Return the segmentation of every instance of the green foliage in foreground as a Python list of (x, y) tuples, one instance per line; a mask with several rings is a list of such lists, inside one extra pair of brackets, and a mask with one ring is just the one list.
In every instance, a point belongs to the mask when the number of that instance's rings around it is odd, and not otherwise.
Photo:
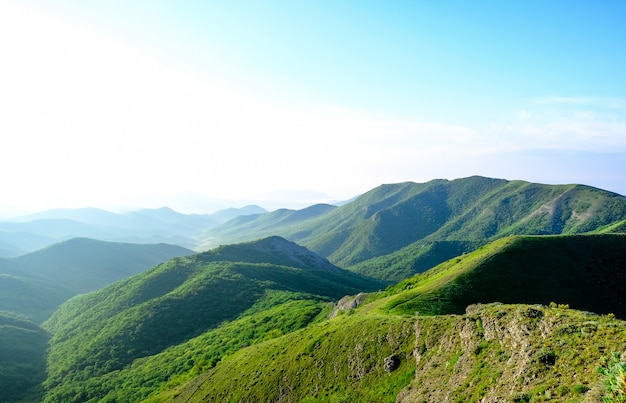
[[(246, 348), (184, 385), (145, 400), (149, 402), (199, 402), (210, 401), (231, 402), (250, 401), (353, 402), (438, 401), (465, 402), (485, 400), (503, 402), (580, 402), (587, 397), (602, 395), (604, 387), (595, 369), (605, 361), (606, 352), (624, 348), (626, 344), (626, 326), (622, 321), (569, 309), (554, 309), (538, 306), (494, 304), (470, 307), (467, 314), (422, 317), (383, 315), (376, 309), (359, 308), (353, 315), (342, 315), (273, 340)], [(395, 357), (400, 366), (390, 372), (385, 371), (384, 362), (387, 357)]]
[(604, 383), (606, 390), (603, 400), (606, 403), (621, 403), (626, 402), (626, 363), (621, 358), (619, 353), (614, 353), (606, 367), (600, 367), (599, 371), (604, 377)]
[(34, 388), (46, 378), (45, 368), (45, 350), (47, 346), (48, 334), (32, 322), (7, 312), (0, 312), (0, 386), (0, 402), (18, 401), (26, 395), (29, 389)]
[(310, 323), (319, 315), (327, 315), (330, 308), (327, 303), (317, 300), (313, 296), (286, 292), (270, 292), (240, 318), (222, 325), (184, 343), (171, 347), (156, 355), (140, 358), (121, 370), (91, 377), (83, 378), (81, 373), (74, 374), (72, 380), (66, 379), (46, 395), (46, 402), (75, 402), (90, 401), (133, 402), (141, 400), (156, 392), (167, 390), (188, 380), (213, 367), (226, 356), (234, 353), (240, 349), (299, 329)]
[[(378, 401), (460, 401), (561, 401), (576, 402), (603, 390), (596, 368), (606, 363), (607, 353), (626, 350), (626, 326), (614, 316), (625, 317), (626, 277), (626, 235), (608, 234), (579, 236), (519, 236), (503, 238), (368, 297), (363, 305), (323, 322), (325, 302), (366, 289), (375, 289), (372, 281), (344, 271), (315, 270), (246, 262), (203, 261), (202, 256), (177, 259), (102, 291), (78, 298), (65, 305), (47, 324), (54, 333), (49, 356), (48, 401), (175, 401)], [(394, 372), (385, 372), (384, 359), (393, 356), (400, 365)], [(168, 331), (174, 341), (164, 346), (162, 336), (152, 340), (153, 331)], [(483, 305), (466, 309), (469, 304), (494, 302), (544, 304), (540, 305)], [(113, 354), (108, 362), (87, 361)], [(234, 307), (231, 318), (216, 318)], [(582, 312), (577, 309), (608, 314), (604, 316)], [(140, 347), (143, 355), (131, 356)], [(112, 362), (120, 366), (105, 369)], [(112, 341), (119, 347), (110, 350)]]
[[(302, 330), (244, 349), (229, 359), (192, 381), (184, 387), (147, 400), (153, 402), (186, 401), (198, 402), (203, 401), (238, 402), (243, 401), (266, 402), (280, 401), (375, 402), (394, 402), (396, 394), (413, 380), (415, 366), (412, 357), (414, 339), (411, 319), (388, 316), (343, 316), (314, 325)], [(393, 355), (399, 359), (399, 368), (388, 374), (384, 369), (384, 359)]]

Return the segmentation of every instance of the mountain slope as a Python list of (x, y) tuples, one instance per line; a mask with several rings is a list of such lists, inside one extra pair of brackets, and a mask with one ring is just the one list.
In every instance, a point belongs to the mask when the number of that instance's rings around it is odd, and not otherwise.
[(30, 389), (44, 381), (46, 377), (45, 352), (49, 335), (37, 325), (21, 317), (5, 312), (0, 312), (0, 385), (0, 401), (5, 402), (14, 401), (24, 398)]
[(541, 401), (546, 402), (564, 402), (599, 401), (604, 391), (597, 368), (604, 365), (611, 352), (622, 350), (626, 340), (624, 322), (605, 317), (585, 314), (578, 311), (523, 305), (470, 306), (467, 314), (424, 317), (407, 317), (354, 314), (337, 318), (242, 350), (231, 358), (182, 386), (146, 400), (152, 402), (250, 401), (259, 402), (291, 401), (310, 402), (482, 402), (488, 403)]
[(467, 252), (479, 245), (504, 236), (515, 234), (543, 235), (548, 234), (573, 234), (589, 232), (626, 220), (626, 197), (583, 185), (547, 185), (474, 176), (455, 180), (435, 180), (424, 183), (404, 183), (380, 186), (366, 193), (347, 204), (302, 219), (285, 221), (283, 216), (296, 213), (276, 212), (242, 220), (233, 220), (205, 232), (205, 246), (228, 242), (238, 242), (255, 239), (260, 236), (279, 235), (305, 246), (336, 264), (347, 268), (367, 260), (387, 255), (414, 244), (412, 255), (404, 267), (391, 269), (382, 267), (380, 273), (370, 269), (362, 271), (379, 278), (398, 281), (398, 277), (389, 277), (385, 271), (414, 273), (426, 267), (418, 250), (441, 242), (453, 242), (446, 247), (439, 244), (442, 254), (430, 252), (427, 262), (437, 264), (450, 257), (450, 248), (457, 252)]
[(389, 293), (403, 291), (397, 296), (391, 296), (378, 302), (385, 301), (384, 309), (392, 313), (411, 314), (417, 312), (429, 314), (462, 313), (467, 305), (480, 302), (529, 303), (548, 304), (552, 302), (567, 304), (572, 308), (606, 314), (611, 313), (626, 319), (626, 235), (617, 234), (607, 235), (551, 236), (519, 236), (503, 238), (466, 255), (448, 261), (421, 275), (417, 275), (397, 284)]
[[(173, 259), (149, 270), (93, 293), (76, 297), (66, 303), (43, 325), (52, 335), (48, 359), (47, 401), (84, 401), (95, 397), (102, 398), (111, 391), (105, 387), (110, 383), (110, 374), (114, 371), (128, 371), (133, 361), (158, 354), (203, 335), (218, 331), (229, 323), (250, 315), (257, 315), (257, 320), (270, 321), (272, 317), (260, 318), (266, 310), (293, 304), (284, 314), (286, 327), (281, 331), (290, 331), (303, 326), (310, 322), (326, 303), (348, 294), (381, 289), (385, 284), (332, 266), (329, 262), (284, 239), (274, 237), (255, 242), (219, 248), (214, 251)], [(195, 360), (218, 361), (229, 348), (219, 353), (195, 356)], [(249, 342), (256, 339), (240, 339), (240, 333), (228, 333), (223, 340), (235, 339)], [(272, 329), (268, 328), (260, 336), (262, 340)], [(77, 393), (91, 385), (87, 394)], [(294, 304), (290, 301), (306, 301), (305, 305)], [(236, 324), (231, 328), (241, 330)]]
[[(353, 402), (476, 401), (492, 402), (567, 401), (598, 401), (604, 390), (596, 368), (605, 365), (613, 352), (622, 352), (626, 343), (626, 323), (610, 315), (602, 316), (585, 311), (591, 310), (626, 317), (623, 298), (626, 293), (626, 235), (586, 235), (582, 236), (518, 236), (501, 239), (464, 256), (453, 259), (369, 298), (369, 302), (334, 318), (272, 340), (246, 348), (185, 384), (147, 400), (152, 402), (173, 401), (197, 402), (202, 401), (349, 401)], [(531, 303), (535, 305), (504, 305), (494, 300), (509, 303)]]
[(45, 320), (64, 301), (75, 295), (96, 290), (104, 286), (137, 273), (173, 257), (191, 254), (193, 251), (174, 245), (160, 244), (156, 245), (113, 243), (88, 239), (72, 239), (16, 258), (0, 259), (0, 309), (25, 315), (37, 322)]

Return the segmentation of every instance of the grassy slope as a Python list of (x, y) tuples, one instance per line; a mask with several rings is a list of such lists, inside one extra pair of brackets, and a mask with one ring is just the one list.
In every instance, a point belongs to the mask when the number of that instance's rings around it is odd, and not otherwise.
[[(186, 384), (145, 400), (149, 402), (197, 402), (210, 401), (233, 402), (245, 401), (264, 402), (280, 401), (323, 402), (467, 401), (508, 402), (520, 401), (581, 402), (587, 393), (599, 395), (602, 387), (596, 369), (604, 364), (612, 351), (623, 351), (626, 346), (626, 327), (624, 322), (600, 316), (587, 315), (577, 311), (522, 305), (490, 305), (473, 308), (469, 314), (422, 317), (412, 316), (381, 315), (373, 311), (340, 316), (279, 338), (246, 348)], [(384, 358), (394, 356), (399, 360), (399, 368), (388, 374), (384, 369)]]
[(400, 283), (391, 291), (408, 290), (397, 296), (391, 296), (386, 301), (386, 310), (397, 313), (460, 313), (470, 304), (479, 302), (532, 303), (548, 304), (552, 302), (568, 304), (573, 308), (601, 313), (612, 313), (626, 319), (625, 289), (626, 279), (626, 235), (608, 235), (555, 236), (541, 237), (524, 236), (503, 238), (479, 249), (475, 252), (448, 261), (428, 272)]
[[(150, 270), (94, 293), (77, 297), (62, 306), (44, 326), (53, 334), (48, 359), (47, 401), (84, 401), (103, 398), (113, 390), (123, 390), (138, 379), (149, 378), (138, 391), (117, 394), (117, 399), (137, 393), (141, 396), (159, 389), (170, 376), (183, 376), (196, 366), (196, 370), (212, 365), (224, 355), (245, 343), (257, 342), (271, 333), (290, 331), (305, 325), (322, 309), (320, 304), (364, 290), (378, 290), (383, 284), (343, 270), (331, 271), (308, 267), (291, 267), (262, 263), (250, 263), (242, 260), (257, 260), (258, 252), (240, 253), (229, 261), (215, 261), (219, 253), (213, 252), (174, 259)], [(282, 310), (284, 329), (280, 326), (266, 327), (256, 336), (245, 337), (244, 324), (227, 324), (253, 314), (257, 315), (256, 321), (268, 321), (262, 308)], [(139, 359), (148, 363), (163, 362), (163, 357), (176, 362), (170, 369), (153, 374), (143, 369), (133, 372), (133, 361)], [(190, 358), (182, 362), (173, 358), (202, 342), (189, 342), (196, 337), (206, 341), (205, 349), (194, 347)], [(215, 338), (235, 341), (231, 345), (213, 346)], [(165, 353), (169, 346), (175, 353)], [(301, 304), (293, 304), (293, 300), (302, 300)], [(123, 387), (118, 383), (124, 378)]]
[[(255, 239), (261, 235), (280, 235), (306, 246), (339, 266), (383, 279), (396, 281), (446, 260), (453, 253), (473, 250), (476, 246), (512, 234), (571, 234), (587, 232), (623, 221), (626, 216), (626, 197), (582, 185), (550, 185), (476, 177), (451, 180), (435, 180), (425, 183), (404, 183), (379, 186), (347, 204), (304, 219), (285, 220), (286, 216), (292, 217), (294, 212), (281, 211), (246, 219), (246, 222), (232, 221), (208, 231), (207, 235), (214, 242)], [(366, 261), (391, 254), (388, 260)]]
[[(621, 321), (573, 310), (534, 306), (496, 305), (476, 307), (463, 316), (449, 314), (463, 312), (469, 303), (493, 301), (543, 303), (554, 301), (587, 310), (591, 308), (604, 313), (612, 311), (624, 317), (622, 295), (625, 295), (626, 235), (600, 235), (596, 236), (512, 237), (500, 240), (397, 285), (357, 310), (268, 342), (244, 349), (187, 384), (153, 398), (148, 401), (318, 401), (395, 401), (397, 396), (410, 401), (513, 401), (582, 401), (586, 393), (599, 393), (597, 369), (613, 352), (626, 349), (626, 325)], [(400, 368), (388, 375), (383, 369), (383, 359), (392, 353), (400, 359)], [(416, 316), (416, 310), (423, 314), (448, 314), (441, 316)]]

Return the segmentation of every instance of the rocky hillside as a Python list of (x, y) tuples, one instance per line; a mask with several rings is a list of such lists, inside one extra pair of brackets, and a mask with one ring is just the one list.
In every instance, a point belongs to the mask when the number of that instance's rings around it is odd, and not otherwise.
[(180, 388), (148, 400), (154, 402), (252, 401), (259, 402), (289, 401), (308, 402), (348, 401), (353, 402), (535, 402), (598, 402), (605, 389), (597, 368), (605, 365), (612, 352), (623, 351), (626, 346), (626, 323), (614, 319), (568, 309), (531, 305), (511, 305), (492, 304), (469, 306), (466, 314), (425, 317), (392, 317), (386, 318), (358, 313), (348, 317), (342, 316), (302, 331), (246, 349)]
[(464, 256), (458, 257), (381, 292), (355, 298), (343, 298), (330, 319), (272, 341), (245, 349), (181, 387), (151, 401), (354, 401), (520, 402), (539, 401), (594, 401), (603, 391), (597, 370), (615, 353), (626, 351), (626, 326), (618, 317), (626, 317), (622, 296), (626, 294), (626, 235), (587, 235), (583, 236), (526, 236), (501, 239)]

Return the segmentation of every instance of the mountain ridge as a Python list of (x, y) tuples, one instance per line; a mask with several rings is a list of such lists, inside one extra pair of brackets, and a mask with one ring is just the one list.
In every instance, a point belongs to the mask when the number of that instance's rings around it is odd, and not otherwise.
[[(615, 315), (624, 317), (626, 235), (541, 236), (515, 236), (498, 240), (464, 256), (456, 258), (367, 298), (359, 307), (351, 308), (332, 319), (244, 349), (185, 383), (166, 392), (149, 397), (145, 402), (186, 401), (298, 401), (411, 402), (415, 401), (554, 402), (599, 402), (606, 391), (596, 369), (606, 365), (613, 352), (619, 352), (626, 343), (626, 322), (614, 319)], [(534, 275), (554, 270), (552, 275), (542, 276), (543, 284)]]
[[(546, 185), (517, 180), (512, 181), (474, 176), (452, 180), (437, 179), (424, 183), (408, 182), (382, 185), (363, 194), (350, 203), (325, 211), (318, 215), (283, 224), (281, 217), (271, 213), (259, 215), (245, 222), (231, 221), (205, 231), (205, 245), (228, 242), (240, 242), (273, 235), (279, 235), (306, 247), (341, 267), (350, 269), (369, 260), (392, 254), (412, 244), (422, 248), (441, 242), (456, 242), (456, 252), (468, 252), (477, 246), (507, 235), (522, 234), (537, 235), (585, 233), (623, 221), (626, 217), (626, 198), (618, 194), (583, 185)], [(418, 254), (399, 272), (414, 274), (413, 268), (424, 267)], [(391, 276), (371, 270), (367, 274), (386, 280), (399, 281), (401, 277)], [(452, 256), (446, 252), (438, 258), (431, 256), (429, 260), (436, 264)]]
[[(294, 330), (307, 324), (332, 301), (348, 294), (383, 289), (387, 284), (332, 266), (324, 258), (312, 258), (312, 252), (281, 238), (273, 237), (254, 242), (219, 248), (215, 251), (175, 258), (134, 276), (110, 285), (96, 292), (75, 297), (62, 305), (42, 327), (52, 334), (48, 356), (47, 401), (74, 401), (82, 399), (103, 398), (110, 392), (105, 386), (110, 380), (108, 374), (114, 371), (129, 371), (134, 361), (157, 355), (182, 344), (190, 343), (195, 338), (220, 332), (221, 327), (249, 317), (261, 317), (269, 309), (287, 309), (286, 329)], [(258, 341), (277, 333), (277, 328), (265, 328)], [(95, 382), (93, 395), (78, 392), (91, 382)], [(207, 357), (208, 362), (218, 362), (223, 356), (221, 351)], [(300, 309), (305, 309), (310, 313), (302, 316)], [(229, 338), (238, 338), (242, 335), (230, 335)], [(292, 301), (302, 301), (294, 305)]]

